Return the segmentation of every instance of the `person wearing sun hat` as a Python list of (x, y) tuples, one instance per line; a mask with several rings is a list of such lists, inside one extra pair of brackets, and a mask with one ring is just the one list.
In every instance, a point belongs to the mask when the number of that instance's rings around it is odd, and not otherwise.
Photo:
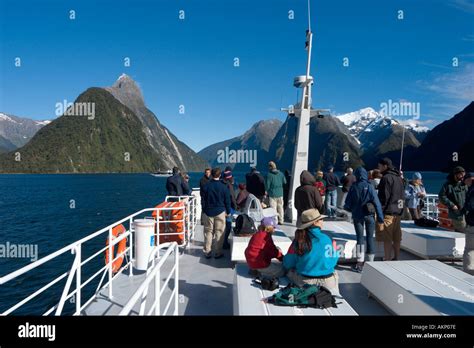
[[(259, 275), (271, 278), (276, 277), (281, 277), (285, 274), (284, 269), (281, 263), (283, 256), (281, 250), (276, 247), (273, 241), (272, 236), (275, 230), (276, 226), (275, 220), (271, 217), (264, 217), (261, 222), (257, 232), (253, 234), (245, 251), (245, 255), (247, 263), (251, 271)], [(276, 259), (281, 262), (276, 263), (272, 262), (272, 259)]]
[(306, 284), (324, 286), (330, 290), (332, 294), (339, 294), (338, 283), (338, 276), (335, 269), (338, 259), (338, 253), (333, 242), (330, 237), (322, 232), (323, 220), (327, 215), (321, 215), (317, 209), (308, 209), (302, 213), (301, 218), (297, 226), (298, 230), (295, 233), (295, 238), (283, 260), (283, 266), (288, 271), (287, 276), (291, 282), (299, 286)]

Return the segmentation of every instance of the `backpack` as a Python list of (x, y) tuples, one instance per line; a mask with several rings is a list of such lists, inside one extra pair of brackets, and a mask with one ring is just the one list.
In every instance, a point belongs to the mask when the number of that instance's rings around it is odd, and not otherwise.
[(238, 236), (245, 235), (249, 235), (253, 234), (257, 232), (257, 229), (253, 220), (249, 215), (245, 214), (241, 214), (237, 217), (234, 229), (234, 235)]
[(424, 217), (424, 216), (414, 221), (415, 225), (422, 227), (429, 227), (434, 228), (438, 227), (439, 223), (439, 221), (428, 217)]
[(337, 306), (335, 298), (328, 289), (323, 286), (319, 286), (306, 284), (302, 287), (298, 287), (294, 284), (290, 284), (268, 299), (268, 302), (280, 306), (287, 306), (310, 307), (319, 308), (321, 309), (333, 307), (337, 308)]

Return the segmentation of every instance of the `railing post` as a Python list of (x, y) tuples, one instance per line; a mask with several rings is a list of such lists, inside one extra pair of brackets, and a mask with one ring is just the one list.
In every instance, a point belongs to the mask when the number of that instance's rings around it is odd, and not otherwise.
[(82, 252), (82, 244), (79, 244), (76, 249), (76, 258), (78, 259), (78, 263), (76, 271), (76, 315), (80, 315), (81, 311), (81, 272)]
[(158, 269), (157, 273), (155, 276), (155, 315), (159, 316), (160, 315), (161, 305), (161, 298), (160, 294), (161, 290), (161, 269)]
[(109, 246), (108, 250), (109, 260), (108, 271), (109, 283), (109, 287), (108, 291), (109, 299), (113, 299), (113, 287), (112, 283), (113, 273), (113, 251), (112, 253), (113, 245), (113, 239), (112, 241), (113, 236), (112, 231), (112, 227), (110, 227), (109, 230), (109, 241), (108, 246)]
[(133, 220), (131, 217), (129, 220), (130, 239), (129, 245), (130, 247), (129, 253), (130, 257), (130, 261), (129, 274), (130, 277), (133, 276), (133, 231), (132, 233), (133, 225)]
[(175, 246), (175, 294), (175, 306), (174, 315), (178, 315), (179, 297), (179, 248), (177, 244)]

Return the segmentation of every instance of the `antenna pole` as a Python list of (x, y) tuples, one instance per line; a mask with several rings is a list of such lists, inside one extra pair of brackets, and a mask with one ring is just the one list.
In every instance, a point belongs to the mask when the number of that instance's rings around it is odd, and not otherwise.
[(400, 163), (399, 167), (400, 173), (402, 170), (402, 166), (403, 156), (404, 146), (405, 132), (405, 128), (403, 125), (402, 139), (401, 150), (400, 159)]

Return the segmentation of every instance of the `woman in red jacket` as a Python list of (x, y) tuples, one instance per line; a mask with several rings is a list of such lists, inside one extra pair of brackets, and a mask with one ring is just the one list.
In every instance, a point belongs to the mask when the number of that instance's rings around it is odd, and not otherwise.
[[(281, 262), (283, 260), (283, 255), (280, 249), (277, 248), (273, 242), (272, 235), (275, 230), (275, 222), (273, 218), (267, 217), (262, 220), (258, 230), (251, 238), (245, 252), (246, 261), (251, 271), (256, 271), (259, 275), (270, 278), (275, 277), (280, 277), (284, 276), (285, 272)], [(274, 258), (278, 259), (280, 262), (276, 263), (270, 262)]]

